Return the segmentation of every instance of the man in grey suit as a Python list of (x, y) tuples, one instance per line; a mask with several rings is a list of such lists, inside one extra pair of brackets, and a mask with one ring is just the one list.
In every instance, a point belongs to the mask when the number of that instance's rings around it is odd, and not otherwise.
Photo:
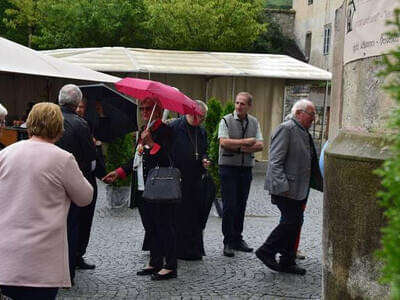
[[(308, 198), (310, 187), (322, 191), (323, 184), (313, 140), (308, 130), (315, 119), (316, 110), (314, 105), (310, 100), (303, 99), (298, 101), (293, 105), (291, 118), (278, 126), (271, 138), (268, 167), (266, 177), (265, 188), (271, 195), (271, 200), (273, 204), (277, 205), (281, 213), (280, 223), (271, 233), (265, 242), (256, 252), (256, 256), (269, 268), (276, 271), (304, 275), (306, 270), (296, 265), (295, 259), (296, 255), (295, 247), (296, 239), (303, 222), (303, 208)], [(279, 263), (275, 259), (277, 252), (281, 255)]]

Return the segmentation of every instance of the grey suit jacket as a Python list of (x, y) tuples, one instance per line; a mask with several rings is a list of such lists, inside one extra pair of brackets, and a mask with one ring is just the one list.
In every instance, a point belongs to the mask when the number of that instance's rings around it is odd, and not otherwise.
[[(323, 187), (323, 183), (322, 178), (318, 164), (314, 144), (310, 145), (309, 134), (303, 126), (293, 118), (280, 124), (272, 134), (269, 153), (269, 159), (264, 188), (271, 194), (285, 197), (297, 200), (304, 200), (308, 195), (310, 186), (322, 191)], [(311, 156), (312, 150), (315, 155)]]

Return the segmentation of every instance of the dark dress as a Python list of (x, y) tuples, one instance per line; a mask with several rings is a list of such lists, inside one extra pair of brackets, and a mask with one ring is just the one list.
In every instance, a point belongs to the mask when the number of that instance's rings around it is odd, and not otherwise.
[[(131, 201), (137, 205), (145, 232), (144, 247), (146, 250), (150, 250), (150, 260), (149, 265), (159, 270), (163, 267), (172, 270), (177, 270), (176, 243), (176, 237), (174, 220), (175, 218), (175, 204), (159, 204), (147, 203), (142, 197), (142, 191), (137, 191), (137, 175), (135, 171), (132, 177), (132, 182)], [(157, 166), (165, 167), (170, 165), (171, 146), (173, 142), (172, 129), (159, 120), (151, 127), (151, 134), (153, 139), (160, 147), (156, 153), (149, 149), (143, 148), (143, 176), (145, 182), (149, 170)], [(133, 172), (133, 167), (134, 157), (121, 167), (123, 171), (127, 176)]]
[[(204, 195), (200, 190), (201, 179), (206, 170), (202, 167), (202, 159), (207, 157), (207, 141), (206, 132), (203, 127), (196, 127), (189, 125), (185, 117), (182, 117), (173, 121), (170, 125), (172, 129), (173, 127), (175, 140), (173, 150), (174, 162), (174, 166), (180, 169), (182, 176), (182, 202), (177, 206), (176, 215), (177, 245), (177, 250), (178, 258), (188, 260), (201, 260), (205, 254), (203, 240), (204, 218), (208, 217), (208, 211), (204, 213), (204, 206), (205, 202)], [(197, 152), (196, 149), (196, 140), (197, 142)], [(196, 160), (196, 152), (198, 154)]]

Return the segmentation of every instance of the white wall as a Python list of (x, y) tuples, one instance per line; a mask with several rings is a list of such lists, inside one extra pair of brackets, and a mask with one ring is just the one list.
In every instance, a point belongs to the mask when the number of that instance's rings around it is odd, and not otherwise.
[[(295, 40), (300, 49), (305, 53), (305, 44), (307, 32), (311, 32), (312, 36), (311, 43), (311, 50), (309, 60), (310, 64), (329, 71), (332, 71), (332, 58), (334, 27), (335, 10), (342, 4), (344, 0), (313, 0), (313, 5), (308, 5), (308, 0), (293, 0), (293, 8), (296, 12), (294, 31)], [(324, 26), (331, 23), (331, 31), (330, 48), (328, 56), (323, 54), (324, 36)]]

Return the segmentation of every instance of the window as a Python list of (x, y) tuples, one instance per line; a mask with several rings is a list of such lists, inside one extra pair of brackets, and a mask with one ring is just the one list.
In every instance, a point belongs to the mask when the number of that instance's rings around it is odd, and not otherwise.
[(309, 32), (306, 34), (305, 47), (305, 56), (307, 60), (308, 62), (310, 58), (311, 48), (311, 42), (312, 34), (313, 33)]
[(312, 5), (313, 4), (313, 0), (308, 0), (308, 5)]
[(323, 50), (323, 54), (328, 56), (330, 48), (331, 32), (331, 24), (326, 24), (324, 28), (324, 35)]

